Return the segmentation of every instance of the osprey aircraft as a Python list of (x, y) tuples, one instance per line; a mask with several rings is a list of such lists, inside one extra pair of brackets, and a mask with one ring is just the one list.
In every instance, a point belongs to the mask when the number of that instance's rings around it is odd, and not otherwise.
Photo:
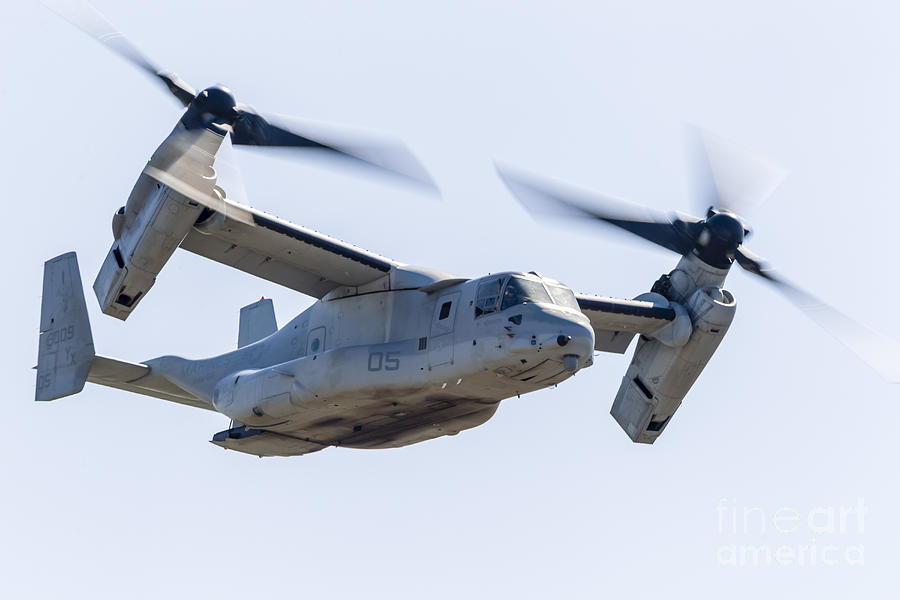
[(197, 92), (184, 81), (157, 68), (88, 4), (66, 5), (62, 15), (163, 83), (187, 110), (144, 167), (124, 206), (112, 215), (113, 242), (92, 287), (104, 314), (125, 320), (143, 300), (177, 247), (318, 299), (311, 307), (278, 328), (271, 300), (263, 299), (240, 310), (238, 348), (199, 361), (168, 355), (136, 363), (96, 354), (75, 252), (45, 262), (35, 399), (43, 402), (78, 393), (90, 382), (220, 413), (232, 419), (229, 428), (211, 437), (217, 446), (259, 456), (300, 456), (332, 446), (367, 449), (400, 447), (476, 427), (491, 418), (502, 400), (559, 384), (593, 364), (597, 352), (625, 353), (636, 336), (637, 346), (610, 412), (633, 442), (652, 444), (663, 431), (728, 331), (735, 314), (736, 300), (722, 285), (733, 262), (771, 282), (802, 307), (815, 307), (824, 326), (840, 319), (839, 337), (861, 353), (864, 329), (781, 279), (743, 245), (750, 230), (712, 184), (703, 200), (711, 206), (704, 217), (636, 215), (624, 205), (504, 167), (497, 168), (510, 189), (528, 208), (609, 222), (681, 255), (674, 270), (658, 279), (650, 291), (629, 300), (578, 294), (559, 282), (534, 272), (506, 272), (469, 278), (399, 263), (231, 200), (218, 182), (216, 157), (227, 135), (233, 145), (307, 147), (430, 185), (428, 174), (402, 145), (374, 139), (339, 140), (281, 124), (236, 101), (229, 89), (218, 85)]

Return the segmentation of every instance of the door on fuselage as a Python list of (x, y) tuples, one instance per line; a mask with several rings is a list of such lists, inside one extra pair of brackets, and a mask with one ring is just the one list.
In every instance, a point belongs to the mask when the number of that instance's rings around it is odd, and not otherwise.
[(428, 341), (429, 366), (432, 367), (453, 362), (454, 332), (455, 316), (457, 312), (457, 306), (461, 292), (453, 292), (440, 297), (436, 304)]

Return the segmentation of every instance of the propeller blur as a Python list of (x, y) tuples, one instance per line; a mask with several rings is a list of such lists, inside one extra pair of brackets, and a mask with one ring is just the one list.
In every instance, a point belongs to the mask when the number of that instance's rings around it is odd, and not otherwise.
[(727, 270), (735, 262), (747, 272), (762, 278), (815, 322), (854, 352), (888, 381), (900, 383), (900, 343), (876, 333), (783, 278), (766, 261), (749, 250), (743, 243), (751, 233), (739, 211), (749, 211), (767, 199), (786, 176), (786, 171), (708, 132), (694, 128), (689, 130), (689, 158), (694, 193), (706, 211), (705, 218), (679, 214), (663, 215), (650, 209), (539, 177), (506, 165), (495, 164), (499, 175), (516, 198), (532, 212), (611, 224), (683, 256), (692, 255), (711, 267)]

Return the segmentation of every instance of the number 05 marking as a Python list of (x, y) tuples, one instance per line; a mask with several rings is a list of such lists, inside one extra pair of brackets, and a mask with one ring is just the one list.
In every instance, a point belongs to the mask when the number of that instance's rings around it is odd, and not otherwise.
[(385, 353), (379, 352), (370, 352), (368, 359), (368, 371), (373, 372), (384, 370), (387, 371), (394, 371), (400, 368), (399, 352), (394, 351)]

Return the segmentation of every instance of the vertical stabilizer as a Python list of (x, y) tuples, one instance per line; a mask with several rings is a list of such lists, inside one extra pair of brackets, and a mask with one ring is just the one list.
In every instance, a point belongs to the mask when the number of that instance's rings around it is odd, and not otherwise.
[(264, 298), (254, 303), (243, 307), (240, 311), (238, 346), (240, 348), (265, 338), (277, 331), (277, 324), (272, 300)]
[(76, 254), (72, 251), (45, 262), (41, 310), (39, 348), (35, 400), (40, 401), (52, 400), (80, 392), (83, 388), (88, 376), (94, 356), (94, 348)]

